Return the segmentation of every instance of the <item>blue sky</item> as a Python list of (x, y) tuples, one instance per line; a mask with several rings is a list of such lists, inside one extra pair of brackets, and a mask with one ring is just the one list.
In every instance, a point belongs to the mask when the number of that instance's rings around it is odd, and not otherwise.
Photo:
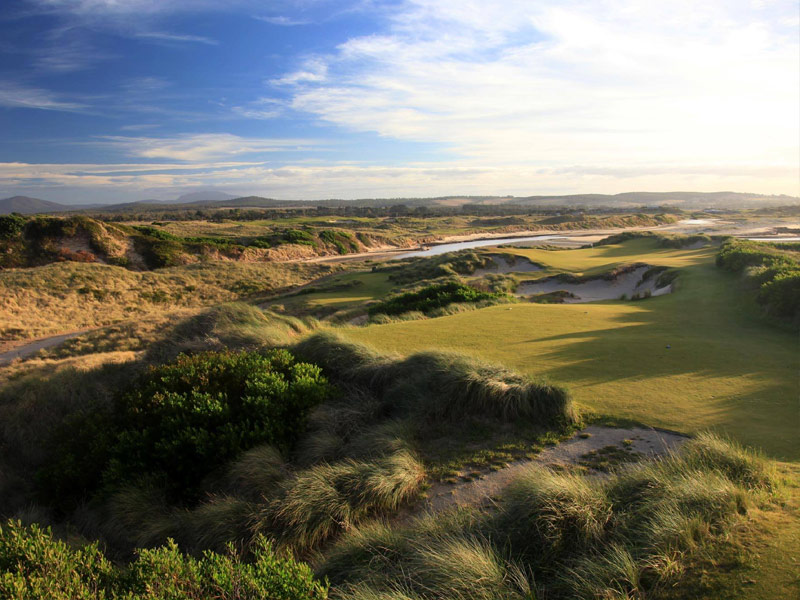
[(519, 194), (687, 190), (798, 194), (800, 154), (800, 24), (795, 0), (615, 1), (327, 0), (5, 0), (0, 7), (0, 197), (24, 194), (73, 203), (173, 198), (182, 193), (206, 188), (289, 199), (427, 196), (450, 194)]

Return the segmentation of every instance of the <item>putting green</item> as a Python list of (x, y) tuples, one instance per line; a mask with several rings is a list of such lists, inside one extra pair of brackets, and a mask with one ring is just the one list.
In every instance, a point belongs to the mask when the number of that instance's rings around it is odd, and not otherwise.
[(691, 433), (705, 428), (724, 432), (746, 444), (761, 447), (773, 457), (800, 461), (800, 384), (798, 374), (800, 351), (797, 336), (766, 325), (757, 317), (758, 310), (736, 277), (714, 266), (715, 247), (692, 250), (660, 249), (652, 240), (634, 240), (621, 245), (558, 251), (518, 249), (511, 250), (558, 270), (577, 272), (601, 272), (616, 265), (638, 261), (681, 268), (675, 293), (638, 302), (611, 301), (602, 303), (559, 305), (520, 304), (502, 305), (440, 318), (342, 330), (347, 337), (385, 349), (406, 353), (425, 348), (453, 349), (504, 364), (569, 387), (578, 403), (601, 413), (631, 418), (653, 425)]

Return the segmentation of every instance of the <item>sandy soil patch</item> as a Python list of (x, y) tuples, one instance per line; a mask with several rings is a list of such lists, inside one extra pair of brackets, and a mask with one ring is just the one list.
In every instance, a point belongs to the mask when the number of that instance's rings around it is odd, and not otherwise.
[(489, 503), (495, 497), (521, 472), (531, 463), (538, 463), (549, 467), (560, 468), (578, 465), (588, 453), (612, 446), (650, 458), (664, 455), (668, 452), (679, 447), (688, 437), (677, 433), (649, 428), (615, 428), (591, 426), (577, 433), (570, 439), (560, 444), (544, 449), (535, 459), (515, 461), (502, 470), (482, 472), (479, 478), (469, 481), (452, 484), (442, 483), (435, 483), (428, 492), (428, 499), (423, 503), (422, 511), (437, 512), (452, 506), (480, 505)]

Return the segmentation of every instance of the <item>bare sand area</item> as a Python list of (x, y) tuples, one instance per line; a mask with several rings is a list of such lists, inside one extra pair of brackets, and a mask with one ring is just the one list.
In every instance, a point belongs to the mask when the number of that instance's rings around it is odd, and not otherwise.
[(619, 299), (623, 296), (630, 298), (636, 295), (640, 297), (663, 295), (672, 292), (671, 284), (659, 288), (657, 285), (658, 275), (652, 275), (644, 279), (645, 274), (652, 268), (648, 265), (642, 265), (611, 278), (600, 277), (580, 282), (565, 282), (557, 276), (535, 281), (523, 282), (517, 287), (516, 296), (530, 296), (561, 291), (568, 292), (572, 296), (564, 298), (564, 303), (580, 303)]

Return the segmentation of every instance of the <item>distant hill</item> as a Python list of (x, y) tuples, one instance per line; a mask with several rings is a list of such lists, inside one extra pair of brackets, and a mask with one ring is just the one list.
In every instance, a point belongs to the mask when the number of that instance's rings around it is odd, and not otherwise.
[(180, 204), (188, 204), (202, 202), (216, 202), (236, 199), (237, 196), (216, 190), (209, 190), (183, 194), (171, 203)]
[(595, 194), (520, 196), (463, 196), (417, 197), (308, 200), (289, 201), (256, 196), (236, 197), (215, 189), (184, 194), (173, 201), (153, 200), (101, 205), (66, 205), (34, 198), (18, 196), (0, 201), (0, 215), (15, 212), (26, 214), (82, 211), (94, 215), (151, 211), (166, 212), (184, 210), (251, 208), (342, 207), (346, 206), (380, 208), (402, 205), (410, 207), (443, 207), (456, 208), (467, 205), (545, 208), (567, 207), (581, 209), (634, 209), (638, 207), (657, 207), (666, 206), (684, 210), (765, 208), (800, 205), (800, 198), (794, 196), (725, 192), (704, 193), (700, 192), (630, 192), (611, 195)]
[(0, 214), (9, 214), (13, 212), (24, 214), (30, 214), (60, 212), (70, 210), (74, 210), (75, 207), (35, 198), (23, 196), (16, 196), (0, 200)]

